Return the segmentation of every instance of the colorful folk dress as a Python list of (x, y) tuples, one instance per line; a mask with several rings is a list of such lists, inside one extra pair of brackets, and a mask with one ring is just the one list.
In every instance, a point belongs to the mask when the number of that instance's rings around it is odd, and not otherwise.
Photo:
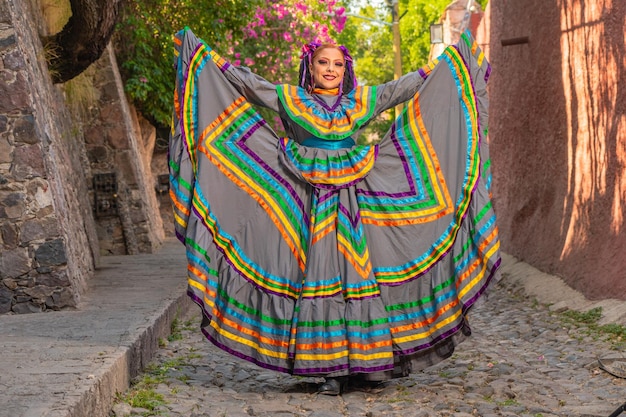
[[(490, 198), (491, 181), (487, 143), (487, 84), (490, 68), (479, 47), (467, 32), (458, 45), (448, 47), (437, 62), (388, 84), (370, 87), (360, 86), (343, 96), (309, 93), (301, 87), (272, 84), (247, 70), (230, 64), (187, 29), (176, 36), (177, 67), (173, 126), (169, 149), (171, 190), (177, 236), (186, 247), (188, 262), (188, 294), (203, 310), (202, 332), (212, 343), (229, 353), (271, 370), (305, 376), (359, 375), (376, 380), (406, 375), (452, 355), (455, 345), (471, 333), (465, 314), (497, 279), (500, 261), (498, 233)], [(356, 138), (370, 120), (383, 111), (406, 101), (405, 110), (377, 145), (355, 145)], [(279, 138), (253, 106), (265, 106), (279, 113), (287, 135)]]

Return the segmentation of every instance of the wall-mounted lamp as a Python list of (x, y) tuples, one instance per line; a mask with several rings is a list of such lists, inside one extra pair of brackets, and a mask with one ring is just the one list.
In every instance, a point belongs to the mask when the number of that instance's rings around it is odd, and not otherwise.
[(433, 44), (442, 43), (444, 42), (443, 37), (443, 25), (441, 24), (431, 24), (430, 27), (430, 43)]

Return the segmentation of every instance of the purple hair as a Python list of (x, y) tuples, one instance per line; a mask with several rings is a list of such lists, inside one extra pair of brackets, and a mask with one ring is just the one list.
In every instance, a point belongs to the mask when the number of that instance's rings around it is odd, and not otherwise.
[(314, 81), (309, 67), (312, 65), (312, 58), (316, 50), (321, 47), (333, 47), (339, 49), (343, 54), (346, 66), (343, 79), (342, 79), (340, 87), (340, 92), (346, 94), (353, 90), (357, 85), (357, 82), (353, 65), (353, 60), (347, 48), (342, 45), (325, 44), (314, 42), (313, 43), (305, 44), (302, 49), (301, 60), (299, 70), (299, 86), (303, 87), (310, 93), (314, 87)]

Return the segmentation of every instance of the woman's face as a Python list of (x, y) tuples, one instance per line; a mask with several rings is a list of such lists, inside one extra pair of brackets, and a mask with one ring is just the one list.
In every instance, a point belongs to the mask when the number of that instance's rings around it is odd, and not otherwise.
[(312, 62), (311, 72), (314, 81), (315, 87), (325, 89), (331, 89), (339, 87), (344, 76), (345, 70), (345, 61), (343, 53), (339, 49), (332, 47), (326, 47), (315, 52)]

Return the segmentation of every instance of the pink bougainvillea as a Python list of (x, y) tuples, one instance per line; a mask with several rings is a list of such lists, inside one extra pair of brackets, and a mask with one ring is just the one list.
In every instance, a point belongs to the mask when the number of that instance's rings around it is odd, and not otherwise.
[(254, 65), (266, 66), (266, 71), (274, 73), (281, 69), (267, 67), (293, 62), (292, 54), (297, 52), (303, 44), (315, 41), (320, 42), (327, 42), (332, 41), (333, 34), (340, 33), (343, 29), (346, 21), (345, 8), (338, 5), (336, 0), (297, 0), (277, 1), (269, 1), (266, 8), (257, 8), (253, 17), (243, 31), (245, 39), (254, 40), (255, 45), (245, 41), (237, 50), (241, 50), (244, 56), (249, 56), (249, 49), (258, 49), (254, 53), (255, 58), (266, 58), (258, 54), (259, 44), (271, 43), (279, 46), (275, 52), (282, 56), (275, 56), (273, 60), (257, 60)]
[(337, 0), (269, 0), (266, 7), (256, 9), (248, 24), (243, 30), (243, 41), (238, 44), (228, 44), (228, 51), (234, 65), (239, 65), (243, 62), (247, 66), (251, 67), (254, 72), (275, 82), (297, 83), (297, 71), (302, 45), (312, 42), (332, 42), (334, 36), (343, 30), (346, 22), (346, 11)]

